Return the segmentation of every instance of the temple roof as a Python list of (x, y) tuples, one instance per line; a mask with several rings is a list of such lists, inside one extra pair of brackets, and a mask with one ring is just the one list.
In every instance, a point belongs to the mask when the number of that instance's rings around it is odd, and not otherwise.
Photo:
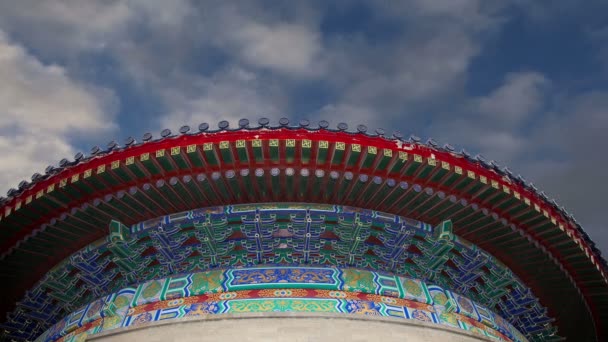
[(294, 201), (348, 205), (387, 212), (434, 224), (451, 218), (457, 235), (481, 247), (510, 268), (534, 293), (557, 321), (560, 335), (573, 337), (581, 327), (580, 318), (587, 317), (586, 327), (596, 330), (598, 337), (606, 336), (608, 309), (608, 267), (597, 248), (573, 217), (520, 177), (479, 156), (472, 157), (464, 151), (457, 153), (449, 144), (442, 147), (431, 140), (424, 144), (416, 136), (406, 140), (398, 132), (388, 136), (382, 129), (370, 134), (365, 126), (359, 125), (356, 132), (349, 132), (347, 124), (339, 124), (337, 129), (330, 129), (325, 120), (313, 129), (306, 120), (292, 127), (287, 119), (281, 119), (280, 125), (271, 127), (268, 120), (262, 118), (254, 128), (244, 118), (236, 129), (231, 129), (226, 121), (219, 122), (218, 130), (210, 131), (208, 124), (201, 124), (195, 134), (185, 125), (177, 136), (165, 129), (157, 140), (147, 133), (140, 144), (131, 137), (122, 146), (112, 141), (106, 149), (93, 148), (89, 157), (78, 153), (73, 161), (63, 159), (58, 167), (48, 167), (44, 175), (35, 174), (30, 182), (23, 181), (0, 202), (0, 274), (14, 285), (3, 298), (3, 312), (8, 312), (14, 303), (50, 269), (66, 257), (107, 234), (108, 223), (114, 219), (129, 225), (156, 217), (200, 207), (241, 203), (283, 202)]
[[(51, 335), (66, 336), (76, 326), (83, 327), (99, 314), (83, 314), (88, 303), (99, 303), (100, 298), (106, 305), (94, 304), (92, 308), (106, 308), (105, 315), (116, 315), (115, 306), (108, 303), (136, 286), (141, 289), (131, 293), (149, 293), (148, 285), (162, 283), (162, 278), (172, 278), (171, 283), (200, 283), (194, 273), (220, 276), (219, 270), (227, 270), (226, 279), (232, 279), (241, 284), (236, 286), (220, 281), (207, 281), (228, 292), (249, 289), (290, 288), (289, 277), (281, 276), (274, 285), (266, 282), (273, 277), (234, 277), (228, 274), (278, 267), (283, 271), (292, 267), (330, 273), (351, 275), (356, 282), (330, 277), (344, 287), (335, 287), (310, 275), (305, 282), (300, 274), (295, 279), (303, 288), (338, 289), (348, 292), (375, 294), (391, 297), (408, 298), (422, 304), (437, 304), (437, 316), (441, 317), (445, 310), (463, 315), (477, 323), (506, 334), (505, 340), (522, 341), (559, 341), (553, 321), (526, 285), (505, 266), (483, 250), (453, 234), (451, 222), (446, 220), (436, 227), (422, 222), (386, 213), (361, 208), (327, 204), (279, 202), (199, 208), (146, 221), (128, 227), (114, 220), (110, 224), (107, 237), (88, 245), (57, 265), (31, 289), (10, 316), (12, 320), (1, 326), (8, 331), (8, 339), (34, 339), (46, 330)], [(174, 286), (161, 286), (169, 291), (159, 297), (176, 299), (175, 295), (190, 297), (197, 292)], [(146, 296), (144, 302), (132, 301), (133, 310), (141, 310), (154, 296)], [(391, 283), (397, 274), (399, 282)], [(54, 324), (63, 328), (49, 329)], [(380, 287), (369, 286), (375, 282)]]

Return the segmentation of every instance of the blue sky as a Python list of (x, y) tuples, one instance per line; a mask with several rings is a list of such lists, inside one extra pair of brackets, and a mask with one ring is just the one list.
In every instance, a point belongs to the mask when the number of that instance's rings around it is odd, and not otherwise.
[(173, 1), (151, 0), (116, 1), (0, 0), (0, 81), (0, 188), (6, 190), (61, 159), (115, 139), (121, 142), (130, 135), (139, 138), (148, 130), (156, 134), (162, 129), (229, 119), (233, 124), (242, 116), (254, 120), (260, 117), (320, 120), (394, 129), (480, 153), (528, 179), (572, 213), (604, 252), (608, 252), (608, 232), (605, 217), (608, 188), (605, 178), (608, 119), (608, 1), (439, 0), (363, 1)]

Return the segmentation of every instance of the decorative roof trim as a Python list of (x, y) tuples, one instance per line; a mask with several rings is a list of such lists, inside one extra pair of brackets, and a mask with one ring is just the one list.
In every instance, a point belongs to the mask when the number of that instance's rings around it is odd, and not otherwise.
[(128, 158), (136, 156), (142, 149), (149, 150), (174, 146), (171, 142), (186, 143), (188, 137), (209, 137), (211, 142), (219, 142), (219, 139), (212, 139), (227, 132), (249, 133), (259, 131), (271, 131), (280, 132), (286, 129), (293, 131), (303, 130), (308, 132), (331, 133), (337, 132), (382, 140), (382, 145), (394, 144), (402, 151), (418, 150), (423, 157), (435, 158), (435, 153), (448, 154), (455, 158), (468, 161), (468, 166), (474, 165), (480, 174), (496, 182), (507, 191), (514, 191), (528, 198), (537, 211), (541, 211), (567, 233), (586, 255), (608, 284), (608, 264), (584, 230), (576, 221), (573, 216), (556, 205), (555, 201), (551, 201), (532, 184), (527, 183), (519, 176), (515, 178), (509, 170), (502, 170), (494, 161), (488, 162), (478, 154), (474, 160), (464, 150), (460, 153), (452, 151), (452, 146), (440, 147), (431, 139), (425, 144), (419, 142), (419, 138), (413, 136), (407, 140), (403, 139), (401, 133), (395, 131), (391, 137), (386, 137), (384, 129), (377, 129), (375, 133), (368, 133), (367, 127), (359, 125), (356, 132), (348, 131), (346, 123), (339, 123), (337, 129), (329, 128), (327, 121), (322, 120), (316, 128), (310, 126), (307, 120), (302, 120), (298, 126), (290, 126), (288, 119), (282, 118), (277, 126), (269, 126), (269, 119), (261, 118), (257, 127), (250, 127), (247, 119), (240, 119), (238, 128), (229, 128), (229, 123), (225, 120), (220, 122), (217, 130), (208, 130), (209, 125), (204, 123), (199, 126), (199, 132), (191, 135), (189, 126), (184, 126), (180, 129), (181, 135), (172, 135), (171, 130), (165, 129), (161, 132), (162, 138), (151, 141), (151, 134), (145, 133), (143, 143), (133, 143), (133, 138), (127, 138), (125, 147), (119, 148), (116, 141), (111, 141), (104, 152), (94, 146), (92, 156), (83, 157), (82, 153), (78, 153), (74, 161), (62, 160), (58, 168), (48, 167), (44, 176), (34, 174), (32, 183), (21, 182), (18, 190), (14, 189), (8, 190), (9, 198), (0, 199), (0, 221), (34, 200), (53, 190), (55, 185), (72, 178), (77, 174), (88, 170), (82, 170), (85, 164), (90, 170), (107, 163), (107, 159), (115, 159), (119, 156)]

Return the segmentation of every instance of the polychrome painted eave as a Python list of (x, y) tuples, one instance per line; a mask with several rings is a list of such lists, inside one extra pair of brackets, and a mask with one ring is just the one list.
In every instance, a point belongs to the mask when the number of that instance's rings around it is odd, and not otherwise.
[[(21, 183), (21, 190), (12, 190), (8, 199), (3, 200), (0, 219), (2, 275), (19, 274), (19, 268), (37, 261), (40, 267), (18, 277), (20, 282), (32, 284), (48, 269), (64, 257), (102, 236), (106, 226), (98, 226), (113, 217), (129, 224), (158, 216), (158, 209), (164, 210), (163, 214), (205, 205), (251, 202), (290, 201), (300, 197), (312, 202), (358, 205), (436, 223), (468, 210), (468, 214), (454, 221), (457, 233), (486, 249), (514, 270), (546, 302), (554, 302), (546, 287), (569, 287), (562, 281), (571, 282), (594, 314), (598, 332), (606, 328), (602, 323), (608, 310), (608, 269), (597, 248), (572, 217), (530, 185), (493, 164), (453, 151), (449, 146), (439, 147), (433, 142), (422, 144), (413, 139), (404, 141), (398, 133), (389, 138), (381, 131), (370, 135), (361, 126), (358, 133), (347, 132), (343, 124), (336, 130), (328, 129), (325, 122), (313, 130), (306, 125), (291, 128), (285, 120), (278, 127), (268, 127), (264, 120), (259, 127), (250, 128), (244, 121), (239, 129), (231, 130), (222, 122), (218, 131), (209, 131), (202, 124), (200, 133), (190, 134), (185, 127), (177, 137), (164, 130), (162, 139), (136, 144), (131, 138), (124, 148), (111, 143), (108, 149), (89, 157), (77, 156), (78, 162), (62, 161), (62, 167), (51, 169), (31, 183)], [(389, 195), (393, 195), (406, 183), (408, 187), (390, 203), (377, 196), (366, 201), (348, 198), (357, 190), (363, 196), (376, 182), (378, 176), (382, 188), (393, 182)], [(206, 190), (196, 186), (203, 195), (199, 197), (188, 185), (203, 177), (209, 180), (218, 175), (229, 197), (216, 196), (224, 189), (215, 185)], [(305, 190), (289, 194), (291, 182), (299, 187), (304, 177), (315, 180), (317, 170), (323, 170), (322, 188), (317, 194), (308, 182)], [(142, 193), (155, 204), (135, 211), (132, 202)], [(332, 181), (337, 188), (344, 187), (344, 192), (325, 197), (322, 193)], [(255, 172), (259, 169), (264, 172), (264, 184), (248, 186), (246, 180), (256, 183)], [(173, 201), (182, 187), (189, 195), (187, 200)], [(277, 184), (273, 184), (272, 169), (278, 169)], [(356, 189), (363, 174), (365, 179), (363, 188)], [(449, 209), (458, 204), (464, 207), (455, 212)], [(86, 220), (94, 215), (100, 222)], [(307, 177), (300, 173), (307, 169)], [(120, 210), (124, 205), (131, 210)], [(550, 310), (560, 310), (549, 305)]]

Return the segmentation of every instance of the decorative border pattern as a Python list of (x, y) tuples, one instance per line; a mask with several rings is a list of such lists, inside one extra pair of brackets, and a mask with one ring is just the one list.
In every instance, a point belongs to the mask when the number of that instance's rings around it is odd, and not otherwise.
[(471, 300), (435, 285), (428, 285), (420, 280), (357, 269), (345, 268), (261, 266), (257, 267), (207, 271), (145, 282), (136, 287), (126, 288), (99, 299), (73, 312), (39, 337), (36, 341), (69, 341), (80, 338), (82, 334), (90, 334), (149, 322), (203, 314), (214, 314), (275, 311), (324, 312), (386, 316), (421, 320), (463, 329), (504, 341), (528, 341), (523, 335), (503, 318)]

